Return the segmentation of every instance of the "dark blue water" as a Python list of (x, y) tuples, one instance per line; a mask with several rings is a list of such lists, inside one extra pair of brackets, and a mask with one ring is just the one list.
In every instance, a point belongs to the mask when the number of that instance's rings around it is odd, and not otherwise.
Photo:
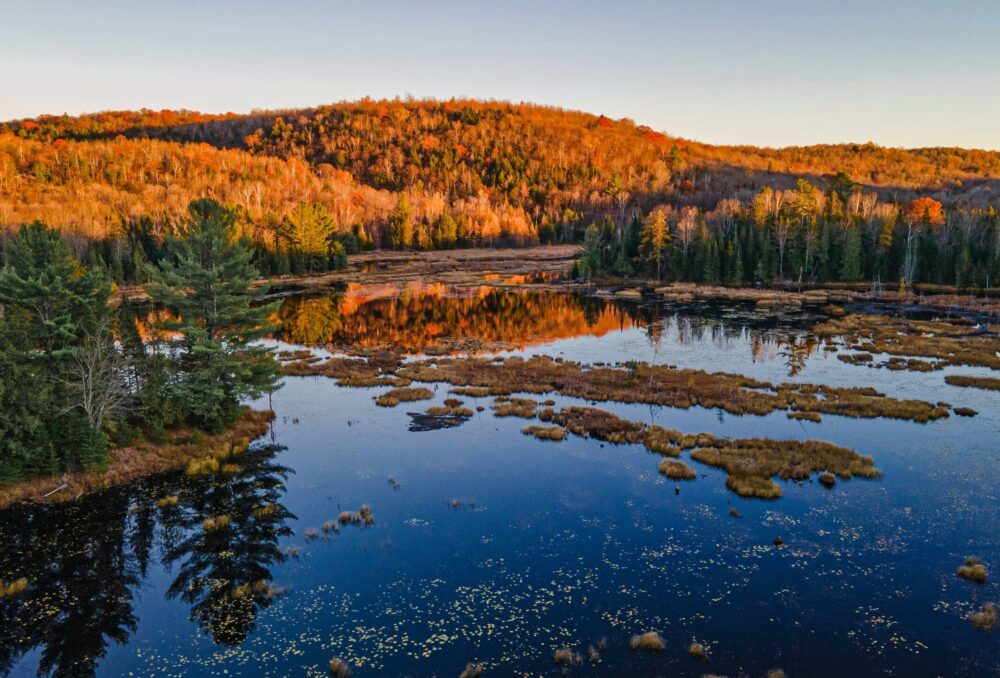
[[(973, 420), (954, 417), (926, 424), (825, 416), (821, 424), (788, 420), (782, 413), (765, 417), (605, 403), (599, 406), (631, 419), (726, 435), (827, 439), (872, 455), (884, 478), (842, 482), (830, 491), (815, 483), (782, 482), (783, 498), (770, 502), (742, 499), (725, 489), (723, 472), (691, 462), (701, 475), (679, 489), (656, 472), (659, 458), (642, 448), (573, 437), (555, 444), (520, 434), (525, 419), (493, 417), (489, 399), (463, 399), (487, 408), (457, 428), (411, 433), (409, 415), (450, 397), (442, 384), (434, 400), (378, 409), (371, 399), (382, 389), (345, 389), (324, 378), (290, 378), (273, 400), (278, 417), (272, 434), (257, 442), (236, 476), (192, 479), (178, 473), (62, 505), (0, 511), (0, 578), (29, 577), (31, 588), (17, 598), (0, 600), (0, 667), (17, 676), (42, 672), (111, 675), (326, 675), (331, 657), (350, 662), (354, 675), (457, 675), (468, 662), (480, 663), (486, 675), (557, 674), (552, 651), (565, 646), (584, 653), (584, 664), (568, 669), (576, 675), (762, 675), (778, 667), (792, 676), (893, 675), (1000, 675), (1000, 634), (979, 632), (964, 617), (985, 601), (1000, 601), (1000, 395), (946, 386), (941, 373), (892, 372), (845, 364), (819, 348), (805, 351), (810, 321), (774, 323), (737, 309), (622, 309), (623, 329), (532, 344), (526, 351), (593, 361), (641, 360), (748, 374), (760, 378), (846, 385), (871, 384), (892, 394), (970, 406), (981, 412)], [(376, 524), (322, 535), (323, 522), (369, 503)], [(981, 587), (953, 576), (966, 555), (978, 555), (996, 573)], [(628, 638), (649, 629), (661, 633), (668, 648), (659, 655), (633, 654)], [(234, 520), (227, 530), (204, 531), (201, 520), (224, 513)], [(586, 648), (605, 639), (607, 648), (596, 665), (586, 663)], [(709, 649), (706, 660), (691, 659), (685, 650), (694, 641)], [(650, 317), (664, 328), (658, 348), (648, 338)], [(178, 506), (162, 510), (154, 502), (167, 494), (179, 496)], [(244, 583), (250, 592), (234, 598), (231, 591)], [(559, 406), (581, 401), (556, 397)]]

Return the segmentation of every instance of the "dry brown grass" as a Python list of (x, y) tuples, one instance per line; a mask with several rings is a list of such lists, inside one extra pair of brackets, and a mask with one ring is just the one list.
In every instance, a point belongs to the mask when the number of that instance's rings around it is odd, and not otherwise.
[(957, 568), (956, 575), (961, 578), (981, 584), (985, 583), (988, 574), (984, 564), (977, 557), (968, 557), (963, 565)]
[(463, 406), (463, 401), (456, 399), (450, 398), (445, 400), (443, 406), (434, 406), (430, 407), (426, 410), (426, 414), (430, 416), (470, 418), (473, 414), (472, 410)]
[(997, 611), (994, 603), (985, 603), (979, 611), (968, 614), (969, 621), (977, 628), (984, 631), (992, 631), (996, 625), (997, 619)]
[(652, 652), (661, 652), (665, 650), (666, 646), (664, 639), (656, 632), (651, 631), (640, 634), (633, 635), (630, 640), (630, 646), (633, 651)]
[(582, 659), (579, 653), (569, 648), (558, 648), (553, 653), (553, 659), (556, 664), (562, 666), (576, 666), (582, 664)]
[(729, 474), (726, 480), (726, 485), (730, 490), (743, 497), (765, 499), (778, 499), (782, 496), (781, 488), (769, 477), (752, 476), (743, 474)]
[(348, 664), (342, 660), (336, 659), (332, 659), (329, 663), (329, 667), (330, 673), (333, 678), (348, 678), (351, 672)]
[(378, 406), (385, 407), (393, 407), (403, 402), (410, 402), (431, 399), (434, 393), (429, 389), (421, 387), (402, 387), (392, 389), (376, 397), (375, 401)]
[(354, 512), (346, 511), (341, 512), (338, 517), (338, 522), (343, 525), (347, 525), (351, 524), (366, 527), (373, 525), (374, 521), (372, 510), (370, 506), (366, 504), (361, 506), (358, 511)]
[(503, 396), (499, 396), (493, 400), (492, 408), (495, 416), (502, 417), (514, 416), (529, 419), (535, 418), (538, 402), (531, 399)]
[(28, 588), (28, 580), (22, 577), (6, 583), (4, 580), (0, 580), (0, 599), (7, 597), (13, 597), (20, 594)]
[(733, 414), (765, 415), (777, 410), (794, 410), (857, 417), (890, 417), (924, 422), (948, 416), (948, 410), (923, 401), (892, 399), (871, 388), (843, 388), (797, 383), (773, 384), (734, 374), (639, 364), (630, 370), (605, 366), (590, 366), (538, 356), (526, 359), (515, 357), (498, 360), (474, 358), (410, 362), (397, 370), (397, 375), (416, 382), (444, 382), (456, 387), (474, 387), (495, 395), (509, 395), (516, 392), (539, 393), (557, 392), (563, 395), (587, 400), (654, 404), (682, 408), (697, 406), (722, 409)]
[(979, 377), (960, 375), (945, 375), (945, 382), (950, 385), (964, 387), (969, 387), (988, 390), (1000, 391), (1000, 378)]
[(522, 433), (528, 435), (532, 435), (541, 440), (562, 441), (566, 436), (566, 430), (558, 426), (547, 427), (543, 426), (534, 425), (522, 428)]
[[(143, 442), (130, 447), (110, 451), (110, 462), (105, 469), (80, 472), (32, 480), (0, 488), (0, 509), (18, 501), (64, 501), (76, 498), (86, 493), (105, 489), (151, 475), (185, 467), (193, 461), (216, 455), (224, 457), (231, 455), (233, 450), (245, 450), (250, 441), (265, 433), (274, 417), (272, 410), (262, 411), (243, 408), (241, 417), (230, 430), (216, 435), (203, 434), (194, 438), (188, 429), (172, 430), (166, 443)], [(64, 488), (46, 498), (44, 495), (62, 486)]]
[(705, 658), (706, 654), (706, 650), (704, 646), (700, 643), (694, 642), (689, 645), (688, 652), (689, 656), (696, 659), (701, 659)]
[(479, 664), (467, 663), (458, 678), (481, 678), (483, 671), (483, 667)]
[(683, 462), (673, 459), (662, 459), (658, 467), (659, 472), (669, 478), (679, 480), (694, 480), (697, 476), (696, 472), (689, 466)]
[(810, 421), (817, 423), (821, 423), (822, 417), (819, 413), (813, 412), (790, 411), (786, 414), (789, 419)]

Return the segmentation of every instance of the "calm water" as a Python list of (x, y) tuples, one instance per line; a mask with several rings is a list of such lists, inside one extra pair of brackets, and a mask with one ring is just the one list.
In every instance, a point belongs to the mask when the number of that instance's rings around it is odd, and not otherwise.
[[(589, 362), (637, 360), (743, 373), (760, 379), (874, 386), (892, 395), (946, 401), (975, 408), (980, 416), (922, 424), (825, 416), (822, 424), (792, 421), (783, 415), (738, 417), (712, 410), (599, 404), (630, 419), (725, 435), (828, 439), (874, 456), (883, 480), (842, 482), (829, 491), (814, 483), (782, 483), (784, 497), (774, 503), (742, 499), (724, 489), (724, 473), (692, 462), (701, 475), (679, 492), (656, 471), (659, 458), (634, 445), (616, 446), (574, 437), (556, 444), (521, 435), (524, 419), (493, 417), (489, 399), (464, 399), (487, 408), (457, 428), (410, 433), (410, 415), (450, 397), (442, 384), (431, 401), (378, 409), (371, 398), (382, 389), (345, 389), (326, 378), (289, 378), (273, 402), (278, 415), (272, 434), (257, 442), (236, 475), (209, 479), (173, 474), (68, 504), (0, 511), (0, 580), (27, 576), (31, 588), (17, 598), (0, 599), (0, 673), (135, 675), (324, 675), (333, 656), (352, 662), (355, 675), (453, 675), (471, 661), (483, 664), (487, 675), (556, 674), (552, 650), (608, 643), (600, 664), (569, 669), (579, 675), (760, 675), (779, 666), (792, 675), (1000, 675), (1000, 634), (977, 631), (964, 616), (987, 600), (1000, 602), (1000, 394), (944, 385), (946, 373), (985, 374), (970, 367), (930, 373), (894, 372), (844, 364), (808, 333), (816, 318), (805, 312), (778, 322), (742, 306), (639, 306), (544, 292), (454, 291), (425, 285), (404, 290), (351, 288), (342, 293), (284, 300), (282, 346), (401, 347), (416, 354), (479, 351), (551, 355)], [(370, 503), (376, 523), (307, 540), (306, 530)], [(953, 569), (974, 553), (995, 573), (983, 587), (956, 579)], [(636, 656), (627, 648), (631, 634), (657, 629), (667, 641), (666, 653)], [(201, 521), (224, 513), (233, 519), (226, 529), (205, 532)], [(706, 645), (710, 656), (701, 662), (685, 654), (692, 640)], [(178, 506), (159, 509), (156, 500), (178, 495)]]

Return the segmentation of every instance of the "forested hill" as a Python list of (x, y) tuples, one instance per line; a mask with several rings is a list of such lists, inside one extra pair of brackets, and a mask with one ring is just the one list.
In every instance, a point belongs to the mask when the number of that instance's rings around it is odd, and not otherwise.
[[(879, 232), (886, 249), (905, 209), (917, 199), (935, 199), (949, 228), (933, 232), (956, 260), (967, 246), (973, 262), (994, 252), (993, 209), (1000, 194), (1000, 152), (948, 148), (896, 149), (867, 144), (823, 145), (778, 149), (716, 146), (675, 138), (628, 120), (528, 104), (467, 100), (364, 100), (309, 109), (214, 115), (183, 111), (108, 112), (76, 117), (54, 116), (0, 123), (0, 226), (7, 228), (37, 218), (90, 241), (140, 242), (150, 255), (193, 198), (211, 197), (239, 211), (240, 228), (257, 243), (263, 270), (285, 270), (283, 258), (315, 246), (319, 233), (346, 235), (344, 247), (374, 246), (419, 249), (582, 240), (588, 224), (611, 221), (619, 232), (661, 209), (675, 240), (688, 241), (691, 224), (706, 224), (727, 248), (733, 220), (754, 221), (773, 236), (790, 219), (803, 226), (822, 217), (839, 228), (864, 222), (873, 244)], [(809, 239), (822, 236), (805, 229), (803, 261), (816, 255)], [(783, 243), (775, 261), (761, 270), (782, 274)], [(892, 255), (880, 267), (894, 278), (897, 266)], [(880, 269), (862, 266), (864, 276)]]

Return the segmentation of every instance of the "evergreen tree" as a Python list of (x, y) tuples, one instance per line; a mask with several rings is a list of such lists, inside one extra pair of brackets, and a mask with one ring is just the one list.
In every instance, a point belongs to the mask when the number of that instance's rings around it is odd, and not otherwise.
[(160, 327), (180, 334), (180, 339), (161, 347), (170, 358), (175, 376), (166, 387), (168, 394), (195, 424), (209, 431), (218, 431), (231, 424), (238, 416), (241, 399), (258, 397), (277, 386), (277, 364), (270, 350), (254, 342), (270, 331), (266, 320), (276, 309), (276, 304), (255, 304), (267, 290), (250, 288), (257, 275), (247, 242), (235, 240), (235, 215), (215, 201), (206, 199), (190, 203), (188, 216), (176, 235), (167, 240), (168, 257), (150, 272), (152, 282), (146, 287), (152, 299), (174, 313), (177, 319), (162, 322)]
[(844, 281), (855, 281), (861, 278), (861, 262), (862, 248), (861, 235), (859, 229), (854, 226), (849, 226), (846, 230), (844, 240), (844, 247), (842, 255), (842, 263), (840, 273), (840, 279)]
[(412, 210), (405, 194), (400, 194), (396, 207), (389, 220), (389, 238), (392, 249), (405, 249), (411, 247), (413, 243), (414, 230)]

